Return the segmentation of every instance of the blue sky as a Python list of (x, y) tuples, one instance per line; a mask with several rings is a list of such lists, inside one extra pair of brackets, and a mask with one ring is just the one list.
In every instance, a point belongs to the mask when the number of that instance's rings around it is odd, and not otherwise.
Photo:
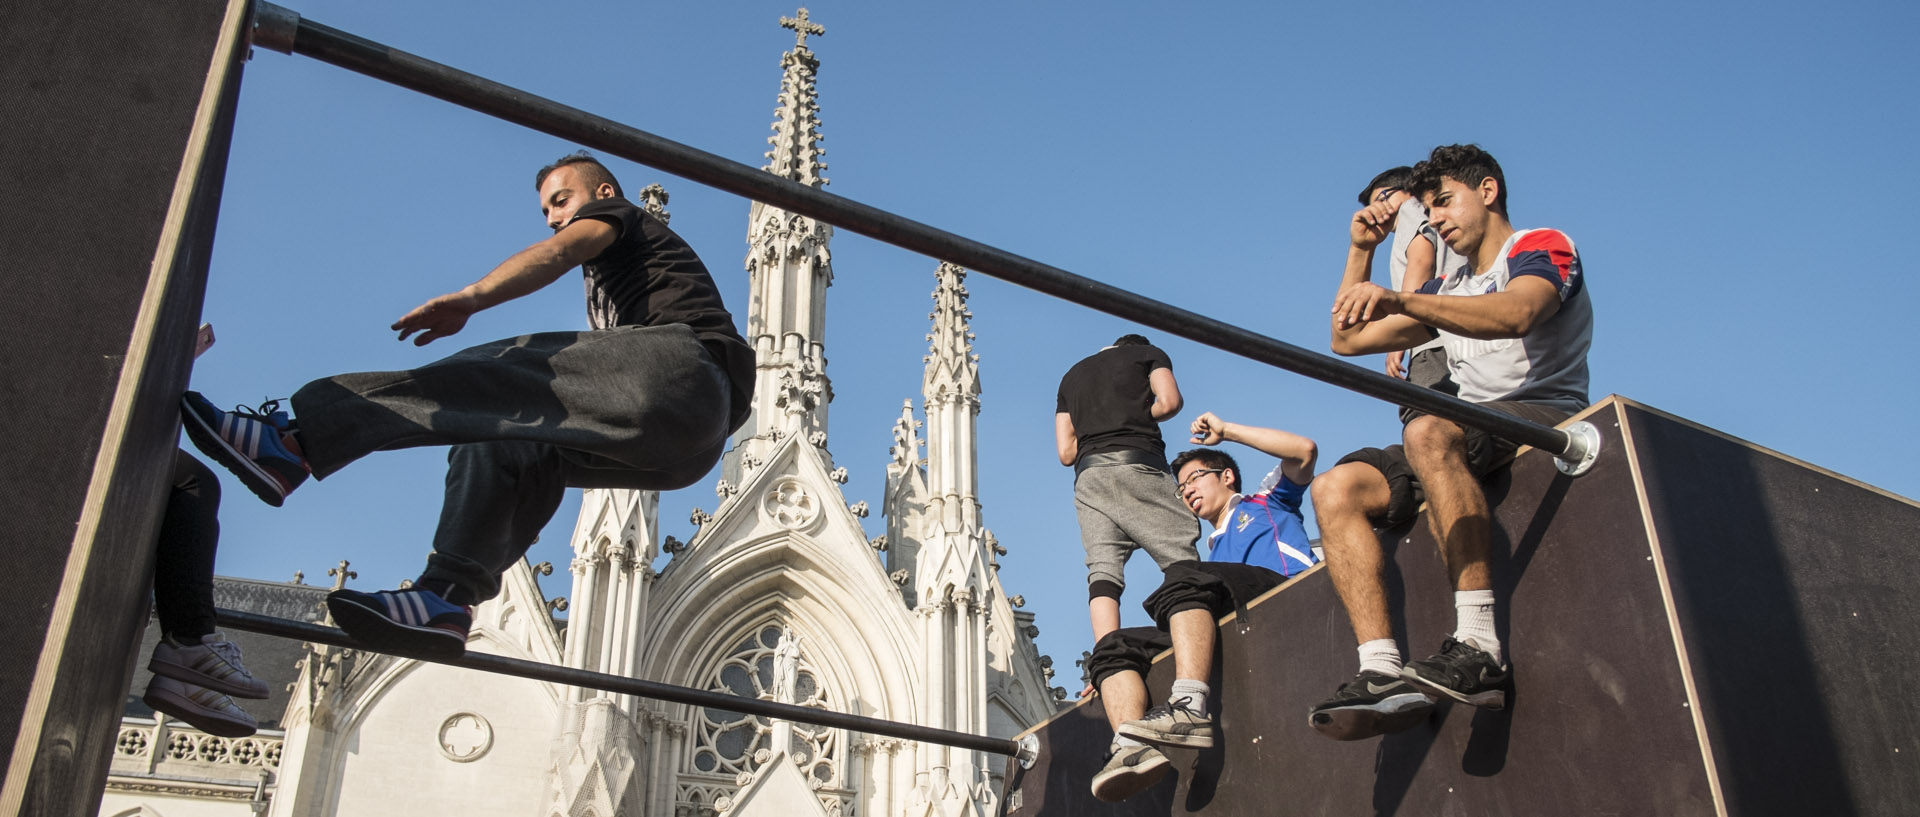
[[(1103, 4), (846, 2), (808, 6), (828, 34), (814, 40), (830, 191), (1316, 350), (1326, 348), (1326, 320), (1358, 187), (1382, 168), (1417, 161), (1436, 143), (1479, 142), (1503, 162), (1515, 225), (1560, 227), (1580, 246), (1596, 313), (1592, 396), (1619, 393), (1907, 496), (1920, 496), (1910, 329), (1920, 281), (1888, 260), (1909, 228), (1920, 61), (1906, 40), (1920, 17), (1914, 4), (1748, 4), (1735, 13), (1688, 4), (1221, 4)], [(531, 174), (572, 145), (302, 57), (260, 50), (247, 66), (206, 309), (221, 341), (196, 367), (193, 385), (226, 405), (288, 395), (305, 381), (334, 372), (405, 368), (495, 337), (585, 326), (578, 276), (476, 318), (463, 334), (422, 349), (395, 342), (386, 325), (417, 303), (475, 280), (508, 254), (543, 237)], [(575, 3), (556, 19), (551, 4), (288, 1), (303, 16), (758, 167), (766, 147), (794, 6), (777, 3)], [(1058, 658), (1061, 683), (1077, 689), (1072, 660), (1088, 647), (1082, 591), (1059, 577), (1082, 574), (1068, 472), (1052, 460), (1054, 386), (1068, 365), (1134, 326), (978, 274), (969, 279), (984, 387), (978, 468), (987, 523), (1010, 550), (1000, 577), (1039, 617), (1041, 650)], [(337, 559), (352, 560), (360, 588), (391, 586), (419, 571), (438, 511), (443, 450), (379, 453), (269, 509), (229, 482), (221, 574), (320, 583)], [(835, 392), (829, 450), (851, 472), (846, 497), (879, 505), (890, 429), (904, 397), (917, 399), (935, 260), (844, 233), (835, 239), (827, 351)], [(1188, 399), (1169, 436), (1203, 411), (1313, 436), (1328, 463), (1346, 451), (1398, 437), (1391, 406), (1181, 340), (1148, 333), (1170, 352)], [(700, 251), (744, 323), (746, 201), (641, 166), (609, 161), (629, 191), (658, 180), (670, 190), (673, 227)], [(561, 565), (545, 587), (562, 596), (576, 491), (529, 556)], [(716, 506), (711, 480), (661, 499), (661, 532), (689, 538), (688, 511)], [(1156, 573), (1144, 557), (1133, 564), (1128, 624)], [(1272, 461), (1240, 450), (1249, 471)]]

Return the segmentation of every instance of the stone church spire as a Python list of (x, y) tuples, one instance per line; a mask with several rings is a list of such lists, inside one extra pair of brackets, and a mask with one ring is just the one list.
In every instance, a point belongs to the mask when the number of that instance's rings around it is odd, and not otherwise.
[[(746, 337), (757, 351), (756, 397), (752, 417), (736, 436), (736, 446), (727, 459), (724, 478), (737, 483), (783, 439), (794, 435), (816, 446), (825, 446), (831, 385), (825, 371), (825, 289), (831, 285), (830, 226), (756, 201), (750, 209), (746, 268), (751, 278)], [(819, 62), (805, 43), (806, 37), (824, 35), (824, 27), (810, 21), (803, 7), (795, 18), (781, 18), (781, 25), (796, 32), (796, 46), (782, 56), (783, 76), (765, 171), (816, 188), (826, 184), (815, 83)]]
[(923, 396), (927, 420), (929, 516), (949, 535), (964, 537), (978, 533), (981, 525), (977, 489), (975, 438), (980, 392), (978, 357), (972, 353), (968, 292), (964, 285), (966, 270), (944, 261), (938, 267), (933, 295), (932, 330), (927, 336), (930, 343), (923, 380)]

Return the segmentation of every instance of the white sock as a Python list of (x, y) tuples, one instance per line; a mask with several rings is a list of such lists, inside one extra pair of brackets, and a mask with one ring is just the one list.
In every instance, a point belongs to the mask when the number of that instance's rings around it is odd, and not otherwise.
[(1359, 645), (1360, 672), (1371, 671), (1391, 676), (1398, 676), (1403, 666), (1402, 656), (1395, 642), (1390, 638), (1367, 641)]
[(1470, 639), (1491, 656), (1496, 664), (1503, 664), (1502, 647), (1495, 630), (1494, 617), (1494, 593), (1490, 590), (1456, 591), (1455, 596), (1457, 622), (1454, 639), (1464, 641)]
[(1211, 689), (1204, 681), (1176, 679), (1171, 686), (1168, 700), (1169, 704), (1176, 704), (1183, 698), (1189, 699), (1183, 706), (1191, 712), (1204, 714), (1207, 706), (1207, 698)]
[(1145, 745), (1143, 742), (1125, 735), (1116, 734), (1112, 744), (1113, 748), (1124, 748)]

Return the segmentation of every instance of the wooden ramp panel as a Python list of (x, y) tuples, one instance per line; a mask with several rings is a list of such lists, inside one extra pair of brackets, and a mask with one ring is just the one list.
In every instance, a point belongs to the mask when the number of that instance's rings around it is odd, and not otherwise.
[[(1910, 671), (1920, 650), (1920, 620), (1910, 593), (1920, 576), (1909, 556), (1920, 518), (1916, 505), (1614, 397), (1588, 412), (1606, 438), (1607, 451), (1591, 473), (1576, 480), (1561, 476), (1546, 453), (1529, 450), (1490, 482), (1501, 630), (1516, 672), (1508, 710), (1495, 712), (1443, 706), (1428, 724), (1400, 734), (1348, 744), (1325, 740), (1307, 727), (1306, 709), (1352, 675), (1356, 662), (1350, 629), (1323, 569), (1277, 589), (1223, 624), (1214, 688), (1223, 740), (1213, 751), (1171, 750), (1177, 773), (1122, 805), (1100, 804), (1086, 790), (1110, 735), (1097, 697), (1038, 727), (1042, 754), (1032, 769), (1013, 774), (1007, 813), (1015, 815), (1704, 815), (1905, 814), (1920, 799), (1913, 748), (1920, 712)], [(1417, 654), (1431, 652), (1453, 625), (1452, 593), (1423, 519), (1382, 536), (1393, 549), (1388, 588), (1398, 602), (1397, 636)], [(1159, 695), (1172, 680), (1171, 661), (1163, 657), (1148, 682)], [(1884, 675), (1861, 671), (1861, 657), (1888, 662)]]
[(144, 623), (153, 538), (171, 469), (179, 394), (187, 381), (243, 59), (246, 0), (97, 0), (20, 0), (8, 3), (0, 30), (0, 191), (0, 258), (6, 259), (6, 297), (0, 297), (0, 414), (10, 418), (0, 518), (6, 520), (8, 569), (0, 574), (6, 613), (0, 620), (0, 696), (0, 815), (92, 815), (98, 807), (140, 629)]

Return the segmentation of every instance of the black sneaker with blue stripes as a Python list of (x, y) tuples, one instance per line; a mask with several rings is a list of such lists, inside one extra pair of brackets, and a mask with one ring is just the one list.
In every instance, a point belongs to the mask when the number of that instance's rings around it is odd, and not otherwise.
[(455, 658), (463, 655), (472, 620), (470, 607), (450, 603), (429, 589), (412, 588), (403, 590), (366, 593), (344, 589), (332, 591), (325, 601), (335, 623), (357, 641), (376, 651), (430, 658)]
[(255, 409), (238, 407), (232, 411), (222, 411), (198, 392), (188, 391), (181, 398), (183, 427), (196, 447), (235, 474), (245, 486), (269, 506), (280, 507), (288, 495), (310, 475), (310, 469), (302, 457), (291, 452), (281, 440), (292, 430), (292, 422), (287, 412), (279, 410), (279, 402), (270, 400)]

